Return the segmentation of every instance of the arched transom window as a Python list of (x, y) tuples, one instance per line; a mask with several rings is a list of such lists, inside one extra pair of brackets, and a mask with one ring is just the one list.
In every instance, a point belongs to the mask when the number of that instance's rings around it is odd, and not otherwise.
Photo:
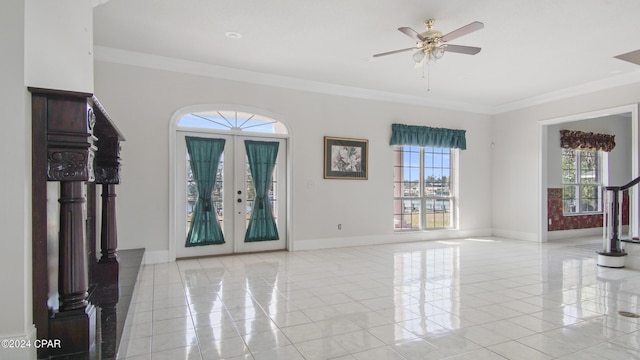
[(178, 122), (178, 126), (182, 128), (194, 128), (233, 131), (251, 132), (275, 134), (287, 134), (287, 130), (283, 123), (265, 116), (246, 112), (232, 111), (211, 111), (207, 112), (190, 113), (182, 117)]

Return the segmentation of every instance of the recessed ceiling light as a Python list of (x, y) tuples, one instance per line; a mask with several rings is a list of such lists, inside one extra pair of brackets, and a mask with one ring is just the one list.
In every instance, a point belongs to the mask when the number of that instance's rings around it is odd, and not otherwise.
[(227, 32), (226, 31), (225, 36), (231, 39), (238, 39), (242, 38), (242, 35), (240, 33), (234, 32)]

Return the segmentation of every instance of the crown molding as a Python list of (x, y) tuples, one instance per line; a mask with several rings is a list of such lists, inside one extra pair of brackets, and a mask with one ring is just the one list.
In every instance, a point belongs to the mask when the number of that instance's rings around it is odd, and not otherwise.
[(129, 65), (195, 75), (250, 83), (324, 94), (378, 101), (446, 109), (488, 115), (495, 115), (585, 94), (640, 82), (640, 70), (586, 83), (576, 86), (535, 96), (496, 106), (490, 106), (458, 102), (430, 97), (422, 97), (334, 84), (284, 76), (257, 72), (168, 57), (101, 46), (94, 46), (94, 60)]
[(149, 54), (101, 46), (94, 46), (94, 60), (142, 67), (209, 77), (264, 85), (317, 93), (362, 99), (438, 108), (482, 114), (491, 114), (491, 108), (486, 106), (438, 99), (421, 97), (334, 84), (296, 78), (256, 72), (192, 61)]
[(640, 70), (622, 74), (599, 80), (594, 81), (571, 87), (512, 102), (493, 107), (492, 112), (493, 115), (504, 113), (529, 107), (542, 104), (595, 92), (632, 84), (640, 82)]

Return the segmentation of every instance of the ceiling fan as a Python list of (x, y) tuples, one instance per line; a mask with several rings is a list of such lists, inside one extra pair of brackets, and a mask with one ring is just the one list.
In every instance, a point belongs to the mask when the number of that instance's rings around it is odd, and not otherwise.
[(416, 45), (412, 47), (373, 55), (373, 57), (379, 57), (417, 49), (413, 56), (414, 62), (419, 63), (426, 58), (426, 60), (432, 59), (439, 59), (443, 56), (445, 52), (462, 53), (460, 54), (474, 55), (480, 52), (482, 48), (476, 47), (448, 44), (449, 41), (476, 31), (481, 29), (485, 26), (482, 22), (476, 21), (443, 35), (440, 31), (433, 29), (435, 19), (427, 19), (424, 23), (427, 31), (420, 33), (409, 27), (400, 27), (398, 30), (416, 41)]

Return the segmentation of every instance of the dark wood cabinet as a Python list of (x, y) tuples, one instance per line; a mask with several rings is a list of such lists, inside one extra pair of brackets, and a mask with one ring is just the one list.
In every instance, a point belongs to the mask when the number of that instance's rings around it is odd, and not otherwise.
[[(120, 181), (120, 141), (125, 140), (105, 110), (93, 94), (37, 88), (28, 88), (32, 95), (32, 194), (33, 216), (32, 220), (33, 262), (33, 310), (38, 339), (61, 339), (62, 349), (39, 349), (39, 357), (61, 354), (88, 352), (94, 344), (96, 316), (94, 306), (88, 301), (90, 289), (101, 283), (118, 284), (118, 274), (115, 187)], [(102, 185), (100, 244), (101, 255), (97, 254), (97, 185)], [(58, 203), (57, 211), (51, 211), (54, 200)]]

